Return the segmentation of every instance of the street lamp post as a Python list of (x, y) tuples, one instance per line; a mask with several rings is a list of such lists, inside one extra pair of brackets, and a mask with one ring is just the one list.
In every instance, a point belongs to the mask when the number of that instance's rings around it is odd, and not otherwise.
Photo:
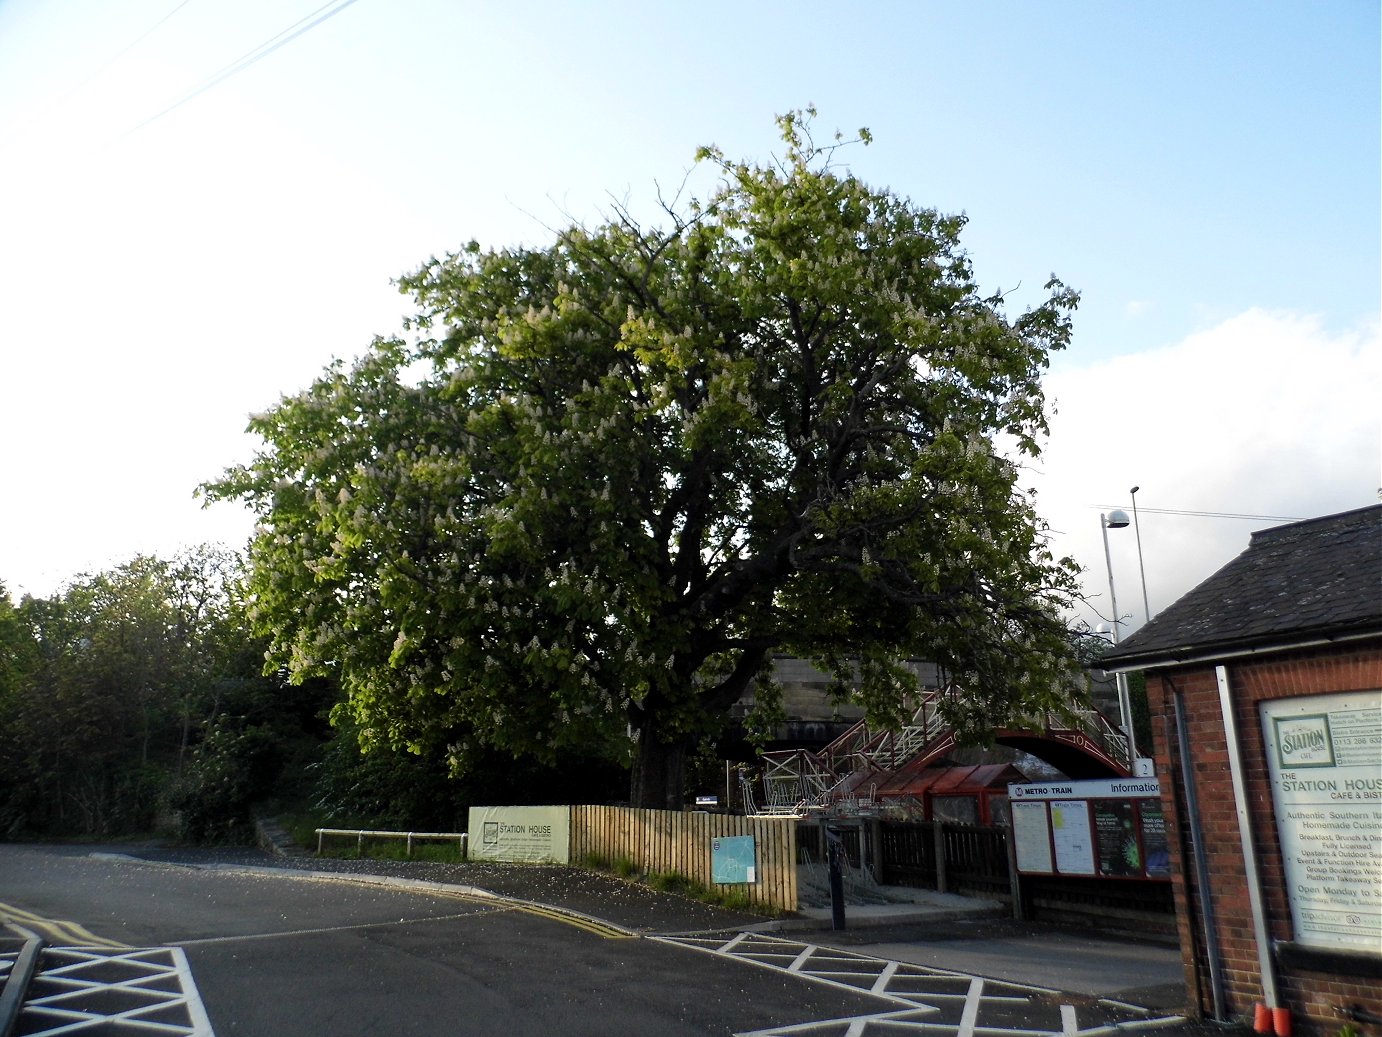
[(1144, 601), (1144, 618), (1146, 622), (1150, 622), (1150, 612), (1144, 566), (1136, 500), (1136, 495), (1140, 488), (1139, 486), (1133, 486), (1130, 491), (1133, 513), (1133, 524), (1136, 538), (1142, 594)]
[[(1100, 519), (1109, 585), (1112, 612), (1111, 621), (1112, 642), (1116, 646), (1119, 642), (1119, 619), (1107, 532), (1109, 528), (1118, 529), (1127, 527), (1130, 523), (1128, 515), (1119, 508), (1105, 514), (1101, 512)], [(1126, 675), (1120, 672), (1115, 675), (1115, 679), (1119, 703), (1120, 719), (1126, 737), (1130, 770), (1137, 757), (1137, 752), (1132, 720), (1130, 698)]]

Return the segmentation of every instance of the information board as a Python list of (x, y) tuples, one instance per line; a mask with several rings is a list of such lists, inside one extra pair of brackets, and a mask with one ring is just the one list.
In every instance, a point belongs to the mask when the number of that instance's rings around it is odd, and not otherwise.
[(722, 884), (752, 884), (756, 882), (756, 849), (754, 836), (737, 836), (713, 839), (711, 847), (712, 882)]
[(570, 808), (563, 806), (523, 806), (519, 807), (471, 807), (469, 813), (468, 842), (468, 857), (472, 860), (485, 860), (538, 863), (569, 863), (570, 841)]
[(1168, 880), (1170, 867), (1159, 782), (1154, 778), (1125, 778), (1072, 780), (1056, 782), (1010, 784), (1009, 789), (1016, 863), (1019, 873)]
[(1275, 814), (1296, 941), (1303, 944), (1339, 949), (1364, 950), (1382, 956), (1382, 690), (1295, 698), (1260, 703), (1259, 708), (1271, 778)]
[(1012, 802), (1012, 828), (1017, 866), (1020, 872), (1040, 874), (1050, 874), (1053, 870), (1050, 829), (1046, 803), (1041, 801)]

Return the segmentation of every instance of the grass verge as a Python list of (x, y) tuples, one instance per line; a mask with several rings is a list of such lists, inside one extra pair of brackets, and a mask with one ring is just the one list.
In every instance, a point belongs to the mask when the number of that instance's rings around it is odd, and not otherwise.
[(638, 882), (660, 892), (687, 897), (712, 906), (759, 915), (771, 915), (775, 913), (754, 902), (748, 895), (738, 890), (707, 886), (677, 872), (643, 872), (633, 861), (623, 858), (612, 861), (599, 856), (589, 856), (575, 863), (589, 870), (613, 874), (628, 881)]

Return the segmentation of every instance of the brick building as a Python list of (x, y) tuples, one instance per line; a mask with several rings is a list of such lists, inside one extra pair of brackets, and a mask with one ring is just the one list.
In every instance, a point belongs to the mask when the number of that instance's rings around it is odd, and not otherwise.
[(1118, 646), (1104, 661), (1112, 670), (1145, 670), (1168, 833), (1189, 1011), (1196, 1016), (1247, 1020), (1260, 1031), (1323, 1037), (1351, 1022), (1365, 1034), (1382, 1033), (1382, 578), (1382, 509), (1381, 505), (1256, 532), (1247, 550)]

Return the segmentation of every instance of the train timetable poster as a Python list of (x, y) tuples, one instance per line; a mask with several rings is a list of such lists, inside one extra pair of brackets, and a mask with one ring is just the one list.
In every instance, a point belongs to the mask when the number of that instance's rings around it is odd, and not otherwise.
[(1052, 873), (1053, 865), (1046, 803), (1038, 801), (1012, 803), (1012, 828), (1014, 835), (1017, 866), (1020, 872), (1035, 873)]
[(1095, 874), (1093, 847), (1091, 832), (1089, 803), (1085, 800), (1054, 801), (1050, 804), (1052, 836), (1057, 869), (1060, 874)]

